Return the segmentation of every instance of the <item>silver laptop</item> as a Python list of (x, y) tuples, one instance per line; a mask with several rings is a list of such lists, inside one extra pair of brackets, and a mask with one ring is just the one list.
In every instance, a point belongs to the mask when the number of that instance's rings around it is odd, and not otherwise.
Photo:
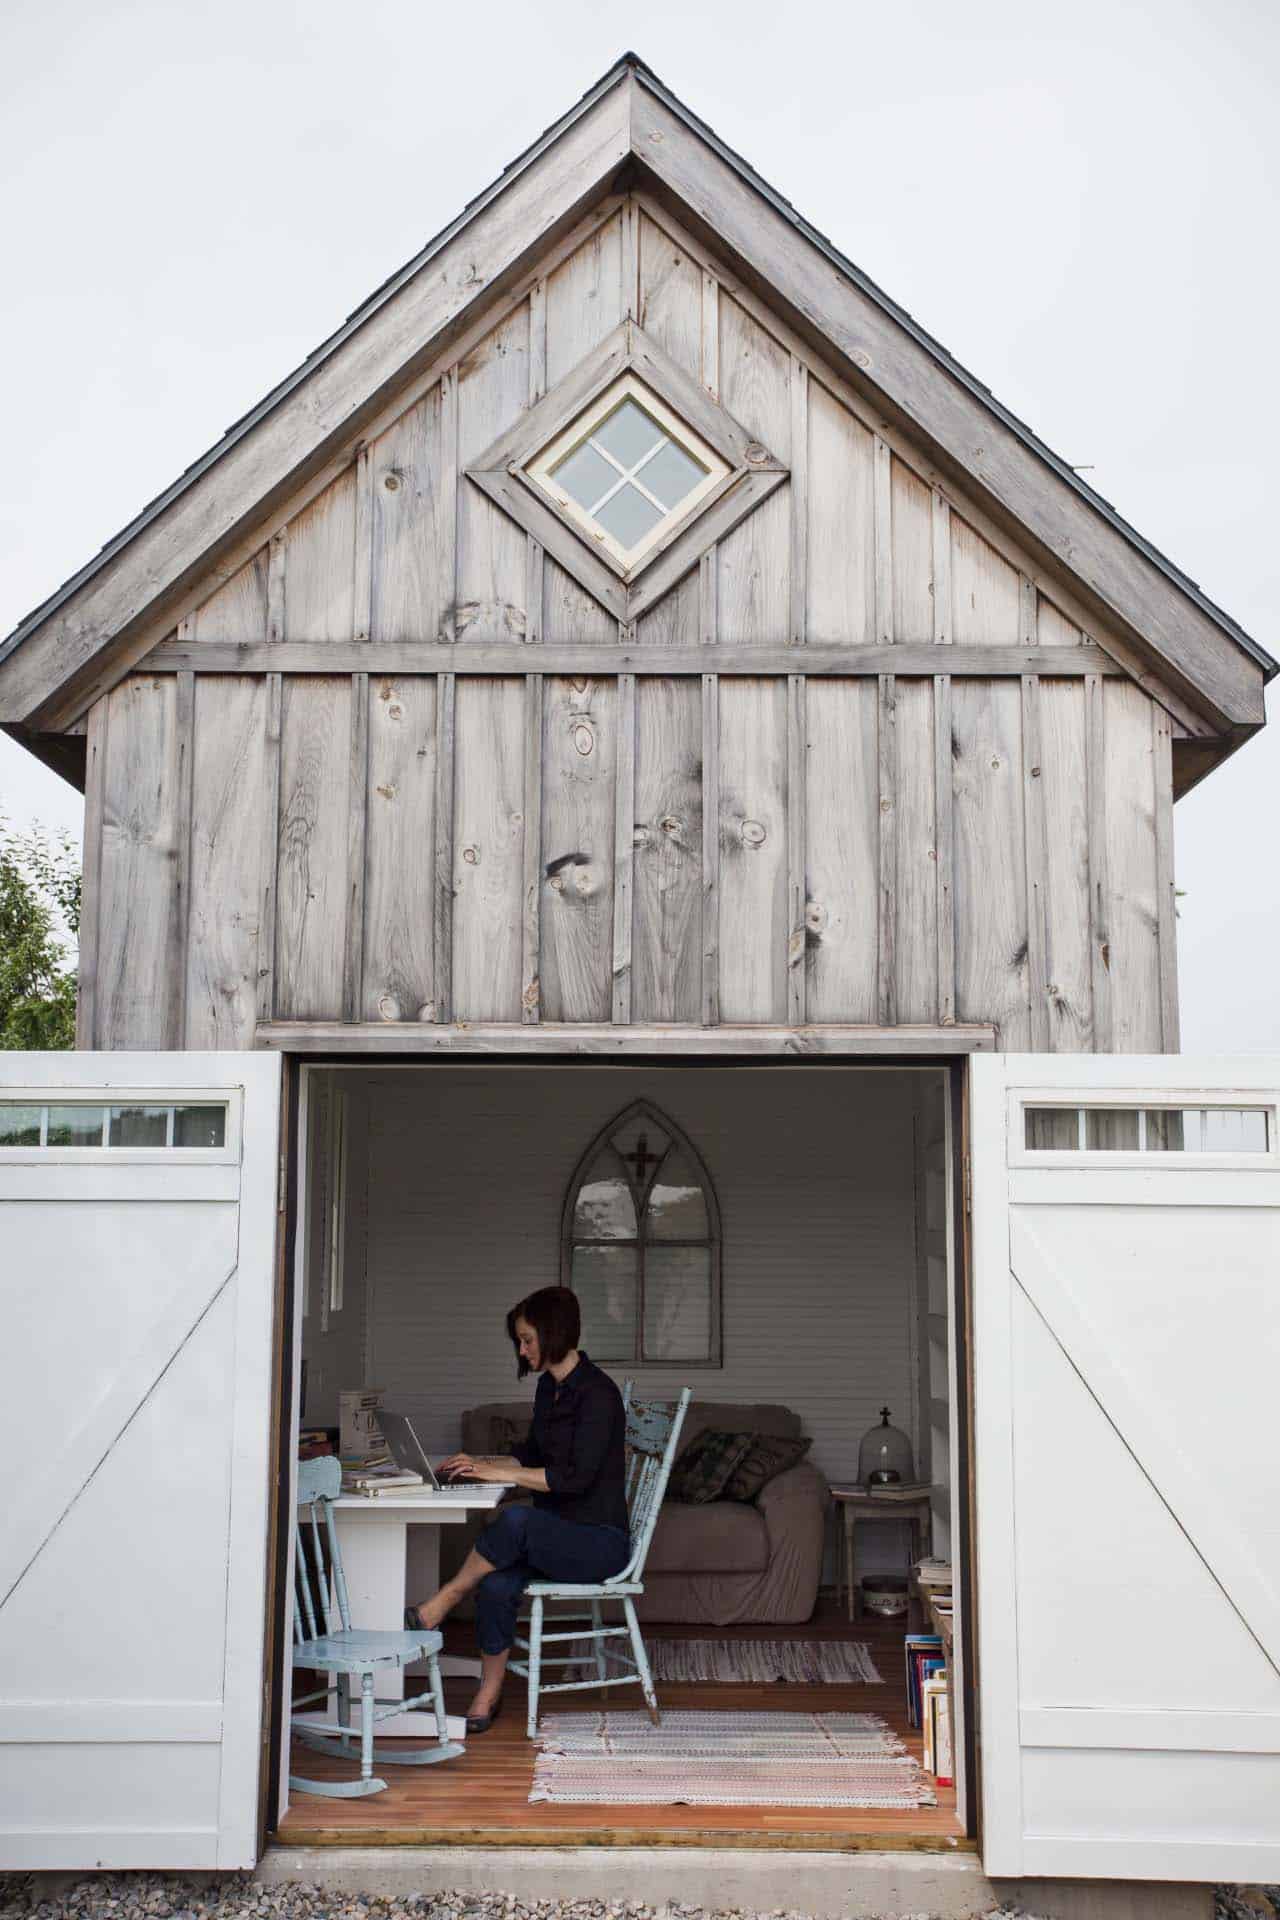
[(405, 1415), (380, 1408), (377, 1413), (378, 1422), (394, 1461), (401, 1469), (420, 1473), (426, 1485), (441, 1494), (472, 1498), (478, 1488), (483, 1487), (501, 1492), (515, 1483), (481, 1482), (463, 1478), (451, 1483), (441, 1482), (409, 1418)]

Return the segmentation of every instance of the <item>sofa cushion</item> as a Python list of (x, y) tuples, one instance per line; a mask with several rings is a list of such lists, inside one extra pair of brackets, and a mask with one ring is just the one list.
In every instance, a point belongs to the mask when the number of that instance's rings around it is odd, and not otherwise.
[(669, 1501), (662, 1507), (650, 1546), (645, 1574), (760, 1573), (769, 1563), (769, 1539), (764, 1519), (754, 1506), (720, 1501), (696, 1506)]
[(732, 1432), (709, 1429), (700, 1434), (695, 1444), (682, 1452), (670, 1478), (668, 1497), (675, 1501), (699, 1506), (713, 1502), (719, 1498), (733, 1473), (750, 1451), (754, 1436), (748, 1432)]
[(753, 1502), (768, 1482), (804, 1458), (812, 1443), (809, 1437), (790, 1437), (753, 1434), (751, 1447), (734, 1469), (724, 1487), (722, 1497), (730, 1501)]

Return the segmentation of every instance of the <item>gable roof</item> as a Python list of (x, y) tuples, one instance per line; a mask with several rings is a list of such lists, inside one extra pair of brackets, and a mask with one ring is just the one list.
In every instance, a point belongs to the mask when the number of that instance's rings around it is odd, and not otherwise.
[(628, 53), (217, 443), (0, 643), (0, 722), (23, 736), (65, 728), (152, 646), (182, 613), (182, 597), (242, 533), (349, 442), (389, 393), (454, 339), (479, 303), (514, 284), (533, 256), (603, 194), (639, 173), (806, 334), (905, 427), (927, 439), (935, 456), (1050, 565), (1068, 571), (1084, 600), (1210, 721), (1223, 744), (1200, 771), (1263, 724), (1262, 684), (1280, 670), (1275, 660), (941, 346), (684, 105), (636, 55)]

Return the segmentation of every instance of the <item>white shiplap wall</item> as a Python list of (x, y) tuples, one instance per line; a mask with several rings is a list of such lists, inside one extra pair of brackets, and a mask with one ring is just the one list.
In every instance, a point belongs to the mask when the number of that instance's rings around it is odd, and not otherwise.
[(903, 1426), (914, 1419), (913, 1320), (917, 1313), (912, 1077), (905, 1073), (824, 1067), (721, 1068), (499, 1067), (480, 1064), (368, 1073), (366, 1377), (319, 1382), (313, 1393), (317, 1410), (341, 1385), (380, 1385), (386, 1404), (411, 1413), (431, 1450), (455, 1448), (464, 1407), (521, 1396), (503, 1326), (506, 1308), (533, 1288), (558, 1282), (560, 1214), (565, 1190), (584, 1147), (612, 1115), (640, 1096), (668, 1111), (698, 1145), (717, 1187), (723, 1218), (724, 1366), (713, 1370), (645, 1369), (645, 1386), (660, 1394), (690, 1378), (700, 1399), (780, 1402), (794, 1407), (814, 1440), (814, 1462), (832, 1479), (854, 1477), (859, 1438), (886, 1400)]

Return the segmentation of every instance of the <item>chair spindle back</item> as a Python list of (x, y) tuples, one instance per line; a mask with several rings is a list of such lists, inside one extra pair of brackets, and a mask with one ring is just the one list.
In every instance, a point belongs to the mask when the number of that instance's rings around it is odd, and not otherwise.
[(604, 1584), (637, 1579), (641, 1575), (676, 1453), (691, 1395), (690, 1387), (683, 1388), (676, 1403), (635, 1401), (633, 1380), (625, 1381), (623, 1394), (626, 1423), (627, 1471), (626, 1488), (632, 1552), (626, 1567)]
[[(295, 1591), (294, 1640), (297, 1645), (350, 1627), (349, 1604), (332, 1504), (341, 1492), (341, 1466), (336, 1458), (329, 1456), (299, 1463), (295, 1531)], [(335, 1598), (338, 1624), (334, 1620)]]

